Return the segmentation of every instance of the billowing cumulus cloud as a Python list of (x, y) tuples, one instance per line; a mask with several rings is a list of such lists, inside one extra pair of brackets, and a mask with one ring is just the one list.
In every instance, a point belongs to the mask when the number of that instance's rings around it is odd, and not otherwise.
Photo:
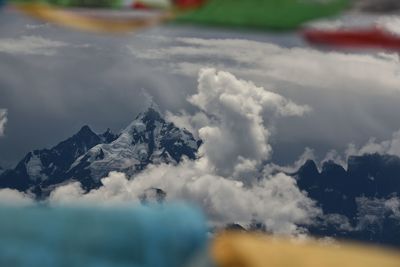
[(0, 109), (0, 137), (2, 137), (4, 135), (6, 123), (7, 123), (7, 110), (5, 109)]
[(24, 193), (22, 193), (16, 190), (8, 189), (0, 189), (0, 205), (28, 205), (33, 203), (33, 199), (28, 195)]
[(268, 143), (270, 134), (264, 117), (300, 116), (309, 111), (309, 107), (298, 105), (280, 95), (270, 92), (249, 82), (243, 81), (226, 72), (218, 72), (213, 69), (205, 69), (200, 72), (198, 83), (198, 92), (187, 99), (200, 110), (191, 120), (186, 112), (182, 118), (172, 114), (168, 116), (184, 125), (188, 125), (197, 132), (204, 142), (200, 149), (198, 159), (194, 161), (185, 160), (177, 166), (164, 164), (151, 166), (130, 180), (124, 174), (113, 172), (102, 180), (103, 186), (84, 195), (79, 183), (74, 183), (57, 188), (50, 196), (50, 203), (73, 203), (84, 201), (91, 203), (118, 204), (126, 202), (138, 202), (138, 196), (150, 188), (159, 188), (167, 193), (167, 201), (183, 200), (199, 205), (207, 214), (212, 224), (219, 226), (230, 223), (250, 224), (253, 220), (264, 223), (268, 230), (278, 233), (296, 233), (302, 231), (296, 225), (301, 224), (309, 224), (320, 212), (312, 200), (299, 190), (294, 179), (282, 173), (271, 175), (261, 170), (261, 161), (267, 160), (272, 150)]
[(200, 73), (198, 83), (198, 92), (189, 98), (189, 102), (200, 109), (203, 114), (206, 124), (197, 128), (198, 135), (204, 142), (200, 149), (200, 155), (206, 155), (213, 164), (217, 173), (223, 175), (231, 175), (243, 180), (245, 173), (254, 171), (261, 162), (268, 159), (272, 150), (269, 144), (270, 131), (265, 126), (266, 122), (264, 118), (269, 119), (282, 116), (301, 116), (310, 110), (308, 106), (300, 106), (281, 96), (256, 86), (252, 83), (238, 79), (228, 72), (218, 72), (214, 69), (202, 69)]
[(12, 54), (16, 54), (21, 55), (19, 54), (30, 55), (43, 55), (47, 56), (54, 55), (57, 51), (58, 48), (65, 47), (69, 45), (64, 42), (51, 40), (38, 36), (22, 36), (19, 38), (0, 38), (0, 52), (5, 53)]
[(244, 186), (242, 182), (234, 181), (226, 177), (219, 176), (213, 173), (206, 159), (201, 159), (193, 162), (187, 161), (178, 166), (164, 165), (150, 167), (138, 175), (132, 180), (128, 180), (124, 174), (113, 172), (101, 182), (105, 185), (84, 195), (78, 182), (57, 188), (50, 196), (50, 203), (58, 203), (79, 204), (83, 202), (93, 204), (113, 205), (138, 202), (138, 196), (147, 189), (157, 187), (167, 192), (167, 201), (186, 201), (199, 206), (205, 211), (213, 226), (221, 226), (233, 222), (248, 226), (252, 220), (265, 223), (267, 229), (275, 233), (287, 234), (296, 233), (301, 231), (296, 224), (310, 224), (315, 216), (319, 215), (320, 211), (314, 206), (314, 202), (300, 192), (293, 178), (283, 174), (278, 174), (274, 176), (266, 177), (248, 187)]

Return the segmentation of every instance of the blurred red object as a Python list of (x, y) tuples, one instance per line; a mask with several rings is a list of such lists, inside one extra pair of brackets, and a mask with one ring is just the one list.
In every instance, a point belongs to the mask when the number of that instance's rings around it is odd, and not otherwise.
[(381, 48), (393, 50), (400, 50), (400, 36), (392, 33), (381, 28), (373, 27), (374, 28), (362, 29), (344, 29), (334, 30), (312, 29), (304, 30), (302, 33), (304, 37), (310, 44), (317, 45), (324, 45), (348, 48)]
[(135, 9), (150, 9), (150, 7), (143, 3), (139, 2), (135, 2), (134, 4), (133, 2), (132, 8)]
[(197, 8), (204, 4), (207, 1), (205, 0), (175, 0), (175, 5), (179, 7), (179, 8), (188, 9), (193, 8)]

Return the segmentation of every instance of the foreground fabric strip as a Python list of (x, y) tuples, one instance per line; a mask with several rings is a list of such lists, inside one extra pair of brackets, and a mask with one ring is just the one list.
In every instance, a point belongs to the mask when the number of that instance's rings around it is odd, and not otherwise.
[(301, 243), (294, 243), (294, 241), (281, 239), (254, 234), (236, 233), (225, 233), (217, 236), (213, 244), (212, 251), (213, 256), (219, 267), (295, 267), (376, 267), (380, 266), (389, 267), (396, 267), (400, 266), (400, 253), (397, 251), (386, 250), (382, 249), (351, 244), (347, 244), (339, 243), (335, 245), (330, 245), (313, 242)]
[(172, 14), (167, 12), (163, 12), (149, 17), (128, 18), (118, 17), (120, 18), (90, 16), (71, 10), (66, 10), (45, 5), (39, 4), (19, 4), (15, 7), (26, 14), (38, 19), (45, 20), (60, 25), (76, 29), (93, 32), (104, 33), (120, 33), (139, 30), (151, 27), (170, 19)]
[(400, 51), (400, 37), (383, 29), (374, 27), (369, 29), (351, 29), (327, 30), (311, 29), (303, 31), (304, 38), (312, 45), (321, 45), (346, 48), (358, 48), (356, 49), (365, 48), (373, 48), (393, 50)]
[(133, 266), (138, 267), (179, 267), (186, 266), (198, 251), (202, 251), (206, 245), (206, 229), (203, 217), (199, 212), (186, 206), (174, 205), (170, 206), (123, 208), (53, 208), (33, 206), (22, 208), (8, 208), (0, 207), (0, 266), (25, 267), (52, 267), (57, 266), (80, 267), (92, 267), (96, 266), (111, 267)]
[(310, 0), (303, 1), (295, 0), (210, 0), (198, 9), (178, 17), (178, 21), (187, 23), (211, 25), (217, 25), (231, 27), (240, 27), (255, 28), (271, 30), (290, 30), (298, 27), (305, 22), (311, 20), (336, 14), (349, 6), (348, 0), (330, 0), (326, 1)]
[(167, 0), (7, 0), (11, 3), (18, 4), (46, 4), (57, 7), (68, 7), (91, 8), (116, 9), (120, 9), (127, 8), (125, 9), (146, 8), (155, 8), (162, 9), (171, 8), (171, 1)]
[[(179, 0), (107, 0), (101, 1), (89, 0), (85, 1), (79, 0), (47, 0), (42, 1), (28, 0), (10, 0), (10, 2), (25, 13), (39, 19), (81, 30), (99, 32), (123, 32), (132, 31), (156, 25), (170, 20), (182, 23), (214, 25), (230, 27), (236, 27), (255, 28), (267, 30), (290, 30), (298, 27), (307, 21), (336, 14), (349, 6), (349, 0), (307, 0), (303, 1), (295, 0)], [(129, 19), (111, 17), (106, 19), (93, 16), (86, 16), (78, 14), (70, 8), (100, 9), (112, 11), (119, 10), (159, 10), (161, 13), (151, 18)]]

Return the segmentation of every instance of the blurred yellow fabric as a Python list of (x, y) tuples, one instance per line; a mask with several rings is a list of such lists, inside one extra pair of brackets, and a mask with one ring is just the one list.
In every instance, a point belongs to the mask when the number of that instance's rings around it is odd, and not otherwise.
[(213, 244), (211, 253), (218, 267), (400, 267), (400, 251), (360, 245), (343, 243), (325, 244), (321, 242), (313, 241), (296, 242), (292, 240), (275, 238), (262, 235), (231, 232), (218, 235)]
[(131, 31), (135, 31), (157, 25), (172, 18), (172, 13), (168, 12), (162, 12), (152, 17), (120, 19), (112, 19), (90, 16), (79, 15), (79, 13), (52, 7), (44, 4), (38, 4), (35, 3), (31, 4), (20, 4), (16, 5), (17, 8), (26, 14), (38, 19), (42, 19), (53, 23), (75, 29), (92, 32), (105, 33), (122, 33)]

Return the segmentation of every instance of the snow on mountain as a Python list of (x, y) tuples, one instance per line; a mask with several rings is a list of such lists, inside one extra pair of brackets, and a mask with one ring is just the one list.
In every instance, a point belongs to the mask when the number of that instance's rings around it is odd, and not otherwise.
[(71, 165), (77, 158), (86, 153), (89, 149), (98, 144), (107, 140), (113, 141), (113, 134), (109, 131), (99, 135), (93, 132), (88, 126), (84, 126), (74, 135), (50, 149), (35, 150), (27, 154), (17, 165), (14, 169), (3, 172), (0, 176), (0, 188), (10, 188), (25, 191), (29, 189), (40, 195), (43, 189), (62, 182), (69, 178), (66, 174)]
[[(69, 172), (71, 176), (82, 182), (84, 187), (88, 189), (98, 186), (101, 178), (105, 176), (111, 171), (119, 171), (127, 174), (132, 175), (145, 168), (149, 164), (168, 163), (177, 164), (184, 155), (191, 159), (195, 159), (197, 150), (200, 144), (191, 133), (184, 129), (179, 129), (172, 123), (165, 121), (157, 110), (153, 108), (149, 108), (146, 112), (139, 114), (133, 122), (126, 128), (121, 133), (117, 139), (110, 143), (98, 144), (92, 148), (73, 163)], [(86, 180), (89, 176), (93, 181)]]
[(0, 188), (10, 188), (22, 191), (31, 191), (39, 197), (45, 197), (52, 190), (59, 185), (73, 181), (80, 181), (84, 188), (88, 190), (101, 185), (100, 179), (106, 176), (111, 171), (120, 171), (130, 175), (134, 174), (143, 169), (149, 164), (168, 163), (177, 164), (183, 156), (194, 159), (200, 142), (196, 140), (191, 133), (184, 129), (179, 129), (172, 123), (166, 122), (156, 108), (152, 107), (140, 114), (136, 118), (127, 128), (117, 135), (108, 130), (101, 134), (94, 133), (88, 126), (84, 126), (78, 133), (50, 149), (36, 150), (28, 153), (17, 165), (14, 169), (5, 171), (0, 176)]

